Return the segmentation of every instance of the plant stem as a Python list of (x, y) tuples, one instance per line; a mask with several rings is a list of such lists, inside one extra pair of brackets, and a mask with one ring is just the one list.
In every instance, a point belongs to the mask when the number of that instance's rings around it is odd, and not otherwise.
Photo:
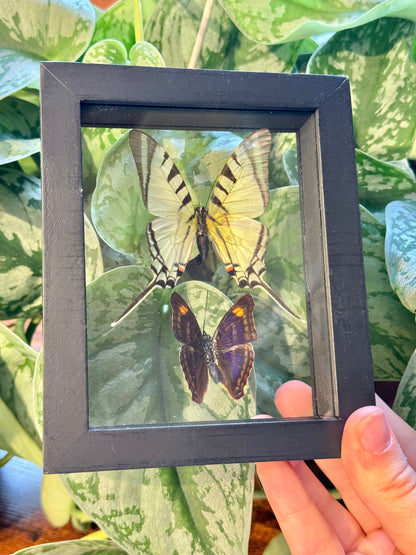
[(32, 338), (35, 331), (42, 319), (42, 315), (38, 315), (34, 317), (33, 317), (28, 326), (26, 330), (26, 338), (29, 345), (31, 344)]
[(194, 69), (198, 60), (202, 46), (211, 13), (214, 4), (214, 0), (206, 0), (202, 17), (200, 25), (194, 45), (190, 60), (188, 66), (189, 69)]
[(28, 343), (24, 327), (26, 320), (26, 318), (22, 317), (23, 318), (18, 318), (15, 323), (14, 330), (13, 330), (16, 335), (26, 343)]
[(3, 467), (7, 462), (13, 458), (13, 454), (7, 453), (7, 454), (3, 456), (0, 460), (0, 467)]
[(136, 43), (142, 41), (143, 41), (143, 26), (142, 11), (141, 4), (140, 0), (135, 0), (134, 5), (134, 21), (135, 35), (135, 39)]

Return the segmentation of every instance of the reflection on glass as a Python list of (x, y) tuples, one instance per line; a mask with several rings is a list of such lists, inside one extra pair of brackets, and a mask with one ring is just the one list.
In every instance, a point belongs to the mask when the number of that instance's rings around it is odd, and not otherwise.
[[(310, 380), (308, 340), (307, 336), (298, 186), (281, 186), (278, 178), (276, 138), (265, 128), (241, 136), (230, 132), (202, 131), (124, 131), (99, 129), (103, 136), (107, 133), (120, 137), (100, 159), (93, 150), (91, 157), (101, 162), (91, 205), (92, 221), (102, 241), (107, 271), (87, 287), (89, 413), (91, 426), (106, 426), (250, 418), (256, 411), (274, 414), (273, 393), (282, 382), (293, 377)], [(91, 155), (91, 129), (86, 129), (84, 157)], [(285, 165), (291, 184), (294, 176), (293, 158), (288, 155)], [(255, 349), (256, 386), (252, 370)], [(241, 296), (241, 288), (248, 288), (251, 293)]]

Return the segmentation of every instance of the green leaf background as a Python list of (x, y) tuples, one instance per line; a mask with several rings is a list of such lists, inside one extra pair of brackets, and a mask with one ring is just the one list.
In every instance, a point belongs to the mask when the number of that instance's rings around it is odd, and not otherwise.
[(38, 78), (40, 60), (65, 60), (74, 61), (79, 57), (89, 44), (94, 29), (95, 17), (93, 8), (88, 0), (66, 0), (47, 2), (40, 0), (22, 0), (12, 3), (7, 0), (0, 0), (0, 65), (5, 70), (0, 75), (0, 99), (27, 85)]
[[(415, 34), (416, 8), (413, 0), (388, 0), (372, 2), (287, 2), (283, 5), (264, 0), (223, 0), (215, 5), (197, 66), (231, 70), (301, 72), (348, 75), (351, 85), (363, 243), (373, 360), (376, 379), (401, 380), (394, 409), (415, 428), (415, 260), (414, 256), (415, 156)], [(85, 209), (92, 217), (96, 231), (86, 219), (86, 268), (88, 288), (90, 408), (92, 421), (121, 423), (248, 417), (257, 411), (276, 415), (273, 400), (275, 389), (288, 378), (310, 379), (307, 327), (287, 316), (260, 290), (253, 290), (257, 331), (255, 370), (243, 402), (234, 403), (221, 386), (211, 383), (203, 407), (193, 404), (177, 358), (180, 346), (170, 331), (169, 291), (156, 290), (128, 320), (112, 331), (109, 324), (152, 278), (144, 230), (149, 217), (142, 204), (134, 163), (128, 147), (126, 130), (86, 128), (82, 132)], [(40, 59), (77, 60), (91, 47), (88, 55), (93, 62), (143, 63), (136, 54), (134, 23), (134, 0), (121, 0), (100, 16), (94, 28), (95, 11), (87, 0), (22, 0), (12, 5), (8, 0), (0, 0), (0, 162), (0, 317), (36, 316), (41, 313), (41, 274), (38, 80)], [(217, 466), (92, 473), (65, 477), (72, 500), (47, 478), (43, 485), (45, 509), (57, 526), (74, 517), (75, 502), (92, 518), (123, 548), (109, 541), (73, 541), (29, 548), (20, 553), (126, 553), (220, 553), (246, 553), (250, 526), (253, 468), (248, 465)], [(270, 166), (271, 202), (261, 219), (269, 228), (271, 237), (266, 258), (266, 280), (297, 313), (304, 316), (305, 305), (299, 212), (295, 135), (281, 133), (274, 138)], [(40, 439), (35, 425), (42, 422), (42, 358), (7, 328), (0, 326), (0, 447), (41, 465)], [(168, 66), (187, 67), (205, 0), (142, 0), (144, 39), (160, 51)], [(205, 202), (218, 172), (242, 137), (237, 134), (201, 134), (192, 142), (178, 132), (150, 132), (176, 159), (181, 172), (188, 177), (198, 201)], [(209, 257), (207, 278), (216, 287), (191, 281), (197, 274), (191, 264), (177, 291), (189, 296), (201, 326), (208, 306), (212, 319), (205, 323), (212, 332), (229, 303), (243, 293), (213, 257)], [(148, 338), (159, 336), (164, 347), (157, 353)], [(103, 257), (107, 268), (124, 265), (103, 274)], [(165, 379), (156, 383), (153, 373)], [(334, 36), (317, 36), (332, 31)]]
[(345, 0), (327, 2), (326, 0), (298, 2), (294, 0), (287, 1), (283, 4), (269, 0), (259, 0), (254, 4), (248, 0), (220, 0), (226, 11), (237, 26), (247, 37), (256, 42), (271, 44), (287, 42), (331, 32), (340, 32), (345, 29), (358, 27), (382, 17), (401, 17), (416, 21), (416, 7), (412, 0), (351, 1)]

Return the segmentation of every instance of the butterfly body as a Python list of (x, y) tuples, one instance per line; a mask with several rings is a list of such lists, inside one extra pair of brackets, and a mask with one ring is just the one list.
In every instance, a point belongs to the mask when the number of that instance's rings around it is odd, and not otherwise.
[(209, 245), (210, 241), (208, 228), (207, 221), (208, 214), (206, 208), (202, 206), (200, 206), (195, 209), (196, 221), (196, 240), (200, 258), (203, 262), (207, 258), (209, 250)]
[(170, 301), (172, 309), (172, 327), (175, 337), (184, 344), (181, 348), (180, 355), (180, 362), (194, 402), (201, 404), (207, 390), (209, 377), (216, 383), (222, 383), (232, 398), (238, 400), (244, 396), (244, 390), (254, 362), (254, 353), (251, 342), (258, 338), (253, 319), (254, 302), (251, 295), (247, 294), (240, 298), (223, 317), (212, 337), (200, 328), (194, 314), (181, 296), (173, 291)]

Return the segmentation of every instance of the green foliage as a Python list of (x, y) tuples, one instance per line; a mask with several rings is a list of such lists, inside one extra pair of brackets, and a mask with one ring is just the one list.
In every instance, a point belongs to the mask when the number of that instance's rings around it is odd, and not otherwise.
[[(401, 380), (394, 409), (416, 427), (415, 283), (416, 187), (414, 172), (416, 125), (415, 4), (413, 0), (272, 2), (268, 0), (221, 0), (215, 2), (197, 67), (252, 71), (301, 72), (348, 75), (351, 84), (362, 233), (373, 360), (376, 379)], [(249, 418), (256, 410), (274, 414), (273, 393), (287, 378), (310, 379), (307, 327), (283, 314), (261, 291), (254, 290), (257, 334), (255, 367), (245, 397), (236, 403), (212, 380), (203, 405), (192, 403), (178, 358), (180, 346), (171, 333), (169, 291), (155, 290), (129, 318), (112, 331), (108, 326), (152, 279), (151, 259), (143, 232), (150, 217), (143, 204), (125, 129), (84, 128), (82, 133), (85, 206), (93, 221), (85, 220), (90, 406), (91, 421), (97, 425)], [(23, 0), (16, 3), (0, 0), (0, 203), (0, 318), (32, 318), (31, 330), (42, 316), (38, 73), (40, 60), (82, 60), (86, 62), (187, 67), (205, 2), (201, 0), (141, 0), (141, 20), (135, 0), (120, 0), (97, 19), (89, 0)], [(113, 553), (247, 553), (254, 468), (250, 464), (90, 473), (64, 476), (65, 490), (59, 477), (45, 477), (41, 498), (49, 519), (58, 527), (70, 519), (80, 527), (91, 518), (115, 541), (105, 540), (73, 541), (29, 548), (18, 553), (108, 554)], [(279, 134), (274, 138), (270, 163), (270, 202), (261, 219), (270, 231), (265, 279), (300, 316), (305, 314), (297, 165), (294, 134)], [(15, 332), (0, 325), (0, 448), (41, 465), (42, 359), (26, 342), (32, 334), (23, 330), (23, 319)], [(149, 132), (172, 154), (198, 200), (204, 203), (221, 168), (242, 137), (236, 133), (156, 131)], [(189, 300), (199, 322), (212, 332), (225, 311), (242, 292), (213, 257), (207, 262), (212, 286), (193, 281), (192, 265), (177, 289)], [(269, 546), (270, 553), (285, 553), (282, 536)]]
[(93, 33), (95, 18), (93, 7), (88, 0), (66, 0), (46, 2), (42, 0), (21, 0), (15, 3), (11, 3), (7, 0), (0, 0), (0, 65), (3, 70), (0, 76), (0, 98), (7, 96), (38, 79), (39, 65), (40, 60), (76, 60), (87, 47)]
[(230, 17), (243, 33), (253, 41), (268, 44), (279, 44), (331, 32), (339, 32), (346, 29), (355, 28), (380, 18), (387, 17), (402, 17), (416, 22), (416, 7), (413, 0), (352, 0), (308, 0), (300, 2), (296, 0), (289, 0), (283, 3), (266, 0), (258, 0), (254, 4), (248, 0), (220, 0)]

